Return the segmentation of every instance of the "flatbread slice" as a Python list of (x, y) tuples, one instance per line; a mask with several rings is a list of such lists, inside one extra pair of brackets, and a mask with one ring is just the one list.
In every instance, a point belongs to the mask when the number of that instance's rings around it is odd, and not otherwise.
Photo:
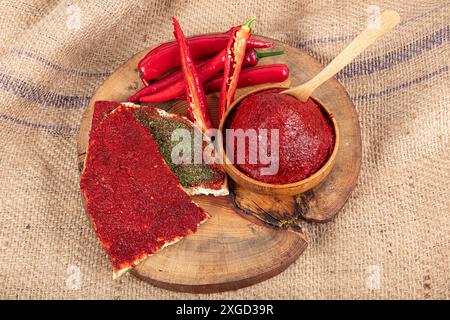
[(210, 163), (195, 164), (192, 157), (192, 164), (174, 164), (170, 153), (178, 142), (171, 139), (173, 131), (179, 129), (184, 129), (189, 131), (192, 137), (194, 136), (194, 131), (199, 132), (199, 129), (195, 128), (192, 122), (185, 117), (167, 112), (161, 109), (151, 106), (141, 106), (130, 103), (122, 103), (107, 101), (97, 101), (94, 106), (94, 110), (91, 131), (95, 129), (108, 115), (112, 111), (119, 106), (125, 106), (131, 109), (139, 121), (152, 135), (158, 144), (160, 151), (169, 167), (178, 178), (185, 191), (190, 195), (204, 195), (225, 196), (229, 194), (226, 174), (222, 168), (211, 159)]
[(169, 168), (159, 151), (158, 144), (147, 129), (143, 127), (129, 107), (119, 106), (105, 118), (91, 133), (85, 164), (80, 181), (80, 185), (88, 213), (91, 218), (95, 231), (110, 259), (115, 279), (150, 255), (196, 231), (198, 226), (210, 217), (208, 213), (196, 205), (184, 191), (177, 178)]

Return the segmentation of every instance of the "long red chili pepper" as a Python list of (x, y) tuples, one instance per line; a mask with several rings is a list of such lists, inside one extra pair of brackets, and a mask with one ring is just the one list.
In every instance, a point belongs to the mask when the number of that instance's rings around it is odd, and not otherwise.
[[(185, 79), (181, 78), (169, 86), (162, 89), (154, 93), (149, 95), (141, 96), (139, 99), (140, 102), (149, 103), (159, 103), (169, 101), (175, 99), (184, 94), (185, 90)], [(223, 70), (224, 64), (225, 48), (224, 50), (198, 68), (197, 73), (199, 78), (200, 84), (204, 83), (206, 81), (216, 74)], [(145, 90), (151, 86), (141, 89), (141, 91)], [(134, 96), (129, 98), (130, 102), (134, 97)], [(136, 95), (140, 95), (139, 91)]]
[[(238, 88), (250, 86), (266, 83), (282, 82), (286, 80), (289, 76), (289, 68), (284, 64), (274, 64), (270, 65), (258, 66), (247, 68), (243, 68), (240, 73), (238, 83)], [(206, 94), (220, 91), (222, 86), (224, 76), (221, 74), (214, 77), (202, 85)]]
[(222, 85), (219, 101), (218, 112), (219, 123), (227, 108), (230, 106), (233, 101), (237, 87), (240, 72), (243, 62), (248, 39), (249, 39), (251, 30), (250, 25), (255, 21), (253, 19), (243, 25), (232, 29), (229, 41), (227, 47), (227, 58), (224, 67), (224, 79)]
[[(244, 68), (241, 71), (238, 82), (238, 88), (250, 86), (267, 83), (271, 83), (282, 82), (289, 78), (289, 69), (287, 65), (283, 64), (273, 64), (271, 65), (267, 65)], [(222, 86), (224, 76), (222, 74), (218, 74), (203, 84), (205, 94), (207, 94), (220, 91)], [(187, 96), (183, 95), (184, 96), (179, 97), (180, 100), (185, 100)]]
[(179, 46), (179, 51), (181, 64), (186, 84), (185, 86), (189, 113), (203, 132), (205, 132), (213, 126), (210, 119), (208, 106), (205, 94), (203, 90), (202, 83), (199, 78), (187, 41), (179, 24), (175, 17), (172, 17), (174, 28), (174, 34)]
[[(148, 80), (156, 79), (171, 70), (181, 65), (180, 64), (177, 42), (172, 41), (172, 42), (165, 43), (151, 50), (137, 65), (143, 79)], [(190, 48), (193, 59), (198, 59), (216, 54), (226, 47), (230, 36), (230, 31), (223, 33), (219, 33), (200, 35), (191, 37), (187, 40)], [(248, 45), (249, 48), (267, 48), (273, 45), (271, 42), (250, 38)]]
[[(255, 66), (260, 58), (275, 56), (283, 54), (287, 51), (284, 50), (278, 51), (274, 51), (258, 52), (254, 49), (250, 48), (247, 48), (243, 64), (243, 66)], [(167, 77), (173, 73), (178, 73), (182, 74), (182, 70), (177, 68), (176, 68), (157, 78), (149, 81), (155, 82)], [(207, 57), (205, 58), (197, 59), (195, 62), (196, 67), (198, 70), (198, 64), (205, 62), (212, 57)], [(147, 87), (149, 82), (144, 79), (143, 80), (147, 81), (147, 84), (144, 83)]]
[[(134, 102), (139, 101), (141, 97), (153, 94), (178, 82), (184, 82), (183, 70), (180, 69), (168, 75), (153, 83), (149, 83), (144, 87), (127, 99), (127, 102)], [(202, 70), (203, 66), (209, 61), (207, 60), (195, 63), (196, 68), (198, 71)]]
[[(179, 81), (184, 81), (183, 75), (183, 71), (180, 69), (153, 83), (147, 84), (147, 86), (143, 88), (130, 97), (127, 101), (130, 102), (134, 102), (138, 101), (142, 97), (153, 94), (178, 82)], [(245, 57), (243, 63), (244, 66), (255, 66), (259, 59), (266, 57), (274, 56), (284, 54), (286, 51), (264, 52), (257, 52), (253, 49), (247, 49)], [(203, 60), (195, 64), (201, 79), (205, 78), (202, 76), (203, 68), (208, 61), (208, 60)], [(222, 58), (222, 66), (225, 62), (225, 56), (223, 53)], [(175, 95), (172, 99), (176, 98)], [(158, 101), (161, 102), (166, 102), (164, 101)]]
[(146, 87), (150, 84), (148, 80), (147, 80), (142, 77), (140, 71), (139, 73), (139, 77), (144, 86)]

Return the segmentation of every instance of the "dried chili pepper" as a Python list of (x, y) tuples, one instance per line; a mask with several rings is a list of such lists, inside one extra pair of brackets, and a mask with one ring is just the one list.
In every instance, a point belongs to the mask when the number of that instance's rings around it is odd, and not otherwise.
[(179, 51), (181, 64), (185, 80), (185, 84), (188, 108), (189, 113), (203, 132), (205, 132), (213, 126), (210, 119), (208, 106), (205, 94), (203, 90), (202, 83), (199, 78), (187, 41), (179, 24), (175, 17), (172, 17), (174, 28), (174, 34), (179, 46)]
[(219, 102), (218, 113), (219, 122), (225, 110), (232, 104), (238, 83), (239, 75), (243, 62), (248, 40), (251, 33), (250, 25), (256, 20), (252, 19), (245, 24), (241, 26), (233, 28), (230, 33), (230, 38), (227, 47), (227, 58), (224, 67), (224, 75)]
[[(172, 69), (180, 66), (180, 63), (178, 51), (178, 46), (176, 42), (172, 41), (163, 44), (151, 50), (138, 64), (138, 68), (141, 74), (141, 78), (148, 80), (156, 79)], [(195, 59), (211, 56), (216, 54), (226, 47), (230, 36), (230, 31), (223, 33), (217, 33), (200, 35), (191, 37), (187, 40), (190, 48), (192, 57)], [(272, 46), (271, 42), (250, 38), (248, 45), (249, 48), (267, 48)]]
[[(178, 82), (184, 82), (183, 71), (180, 69), (153, 83), (147, 84), (147, 86), (143, 88), (126, 100), (129, 102), (134, 102), (139, 101), (141, 97), (151, 95), (177, 83)], [(243, 64), (245, 66), (255, 66), (260, 58), (274, 56), (284, 54), (286, 51), (264, 52), (257, 52), (253, 49), (247, 49)], [(205, 67), (209, 60), (203, 60), (195, 63), (199, 76), (202, 81), (207, 81), (203, 79), (211, 77), (210, 73), (216, 70), (221, 71), (225, 62), (225, 51), (222, 51), (221, 60), (222, 66), (218, 65), (213, 68)], [(161, 101), (157, 101), (158, 96), (153, 97), (148, 102), (152, 103), (169, 101), (178, 97), (173, 89), (172, 95), (163, 95), (169, 100)], [(184, 87), (180, 84), (178, 87), (179, 90), (184, 91)], [(207, 72), (206, 76), (201, 75), (205, 72)], [(216, 59), (213, 63), (217, 63)]]

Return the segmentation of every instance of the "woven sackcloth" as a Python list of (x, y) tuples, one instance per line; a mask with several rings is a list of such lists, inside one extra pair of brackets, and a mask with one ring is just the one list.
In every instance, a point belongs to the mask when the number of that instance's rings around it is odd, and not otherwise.
[[(349, 299), (450, 298), (450, 79), (449, 75), (450, 1), (389, 0), (381, 1), (282, 0), (274, 1), (138, 0), (118, 1), (68, 0), (10, 0), (0, 4), (0, 298), (9, 299), (96, 299), (165, 299), (184, 298), (301, 299), (338, 298)], [(202, 295), (172, 292), (157, 288), (130, 275), (113, 282), (109, 262), (94, 233), (82, 204), (76, 156), (76, 138), (81, 117), (94, 91), (111, 73), (134, 53), (172, 38), (171, 16), (176, 14), (187, 35), (226, 30), (255, 16), (257, 32), (298, 47), (326, 65), (366, 24), (369, 16), (388, 8), (397, 10), (403, 18), (400, 25), (367, 50), (336, 77), (348, 91), (358, 111), (362, 133), (363, 159), (358, 185), (338, 217), (327, 225), (305, 224), (310, 243), (305, 253), (283, 273), (265, 282), (232, 292)]]

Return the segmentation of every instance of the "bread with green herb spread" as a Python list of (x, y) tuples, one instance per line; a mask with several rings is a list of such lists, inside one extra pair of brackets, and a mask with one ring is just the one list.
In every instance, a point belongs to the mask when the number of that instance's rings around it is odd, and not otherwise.
[[(229, 194), (227, 183), (226, 175), (222, 168), (211, 159), (206, 163), (194, 163), (193, 154), (190, 163), (185, 163), (177, 164), (172, 161), (172, 150), (180, 141), (173, 141), (172, 136), (174, 130), (180, 129), (187, 130), (193, 138), (195, 131), (198, 135), (198, 130), (190, 120), (180, 115), (167, 112), (164, 110), (151, 106), (141, 106), (131, 103), (120, 103), (108, 101), (97, 101), (94, 106), (94, 110), (91, 129), (93, 130), (115, 109), (119, 106), (124, 106), (130, 108), (142, 126), (148, 130), (158, 144), (160, 152), (169, 167), (179, 180), (185, 191), (190, 195), (205, 195), (224, 196)], [(207, 142), (203, 141), (202, 146), (202, 150), (206, 146)], [(190, 149), (194, 150), (193, 144)]]

